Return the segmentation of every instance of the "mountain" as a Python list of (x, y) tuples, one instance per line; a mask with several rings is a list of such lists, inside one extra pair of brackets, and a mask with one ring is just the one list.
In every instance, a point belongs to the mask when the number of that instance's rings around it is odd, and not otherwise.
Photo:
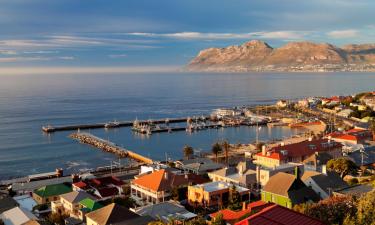
[(341, 48), (327, 43), (299, 42), (291, 42), (278, 48), (273, 48), (265, 42), (257, 40), (252, 40), (241, 45), (222, 48), (210, 48), (200, 51), (198, 55), (186, 66), (187, 70), (194, 71), (218, 71), (235, 72), (258, 71), (375, 71), (375, 44), (347, 45)]

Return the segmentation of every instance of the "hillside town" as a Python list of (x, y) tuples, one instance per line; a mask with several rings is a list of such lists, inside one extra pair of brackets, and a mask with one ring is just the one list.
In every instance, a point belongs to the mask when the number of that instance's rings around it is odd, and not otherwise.
[(239, 107), (227, 109), (216, 109), (210, 116), (210, 120), (219, 122), (222, 127), (249, 125), (258, 127), (265, 126), (271, 127), (282, 126), (300, 130), (299, 135), (280, 140), (261, 140), (257, 137), (252, 143), (230, 143), (224, 139), (211, 144), (212, 148), (203, 153), (188, 145), (175, 150), (181, 152), (182, 158), (177, 160), (167, 159), (165, 161), (137, 162), (124, 166), (119, 165), (94, 171), (77, 174), (65, 174), (64, 170), (59, 168), (54, 172), (30, 175), (25, 178), (1, 181), (0, 202), (0, 224), (9, 225), (36, 225), (40, 224), (93, 225), (121, 224), (126, 225), (173, 225), (177, 224), (196, 225), (210, 224), (215, 225), (253, 225), (270, 224), (281, 225), (370, 224), (374, 221), (375, 195), (375, 92), (367, 92), (347, 96), (311, 97), (295, 100), (280, 100), (276, 104), (253, 107)]

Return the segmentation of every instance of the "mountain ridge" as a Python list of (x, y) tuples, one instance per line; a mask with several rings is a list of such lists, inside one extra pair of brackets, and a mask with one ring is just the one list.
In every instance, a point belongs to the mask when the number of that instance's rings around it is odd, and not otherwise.
[(220, 71), (235, 72), (258, 71), (375, 71), (375, 44), (350, 44), (342, 47), (338, 47), (329, 43), (317, 43), (306, 41), (294, 42), (290, 42), (280, 47), (276, 48), (271, 47), (268, 43), (260, 40), (252, 40), (239, 45), (234, 45), (222, 48), (210, 48), (201, 50), (195, 58), (191, 60), (186, 69), (192, 71)]

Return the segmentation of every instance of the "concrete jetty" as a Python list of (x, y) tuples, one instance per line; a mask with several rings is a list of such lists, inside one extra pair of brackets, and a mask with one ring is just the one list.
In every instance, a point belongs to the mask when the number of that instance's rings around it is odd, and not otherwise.
[(153, 160), (131, 151), (121, 147), (111, 142), (85, 132), (77, 132), (72, 134), (68, 137), (70, 137), (77, 140), (82, 143), (90, 145), (100, 149), (103, 151), (115, 154), (116, 155), (121, 158), (130, 158), (140, 162), (143, 162), (148, 164), (152, 164)]
[[(60, 131), (70, 131), (77, 130), (92, 129), (105, 128), (105, 127), (107, 123), (96, 123), (92, 124), (82, 124), (68, 125), (54, 126), (50, 125), (44, 126), (42, 127), (42, 131), (49, 133)], [(188, 118), (189, 117), (185, 117), (181, 118), (174, 118), (168, 119), (170, 118), (151, 120), (138, 120), (139, 123), (146, 123), (144, 124), (150, 123), (154, 124), (173, 123), (177, 123), (186, 122)], [(120, 121), (116, 123), (117, 127), (129, 127), (133, 126), (134, 121)], [(205, 116), (205, 118), (210, 118), (207, 116)]]

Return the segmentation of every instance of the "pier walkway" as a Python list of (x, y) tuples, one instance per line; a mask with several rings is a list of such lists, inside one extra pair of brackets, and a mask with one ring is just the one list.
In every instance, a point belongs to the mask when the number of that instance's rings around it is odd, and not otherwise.
[[(60, 131), (69, 131), (82, 129), (90, 129), (105, 128), (106, 123), (95, 123), (93, 124), (84, 124), (68, 125), (54, 126), (50, 125), (44, 126), (42, 127), (42, 131), (49, 133)], [(165, 122), (172, 123), (177, 123), (186, 122), (188, 118), (189, 117), (185, 117), (181, 118), (174, 118), (170, 119), (168, 118), (164, 119), (148, 120), (140, 120), (137, 122), (148, 124), (146, 123), (160, 124), (167, 123)], [(128, 127), (133, 126), (133, 121), (119, 121), (117, 127)], [(210, 117), (204, 116), (208, 119)]]
[(100, 149), (103, 151), (115, 154), (116, 155), (121, 158), (129, 158), (133, 159), (137, 161), (143, 162), (148, 164), (152, 164), (153, 160), (131, 151), (121, 147), (111, 142), (85, 132), (78, 132), (71, 134), (70, 137), (77, 140), (82, 143), (90, 145)]

